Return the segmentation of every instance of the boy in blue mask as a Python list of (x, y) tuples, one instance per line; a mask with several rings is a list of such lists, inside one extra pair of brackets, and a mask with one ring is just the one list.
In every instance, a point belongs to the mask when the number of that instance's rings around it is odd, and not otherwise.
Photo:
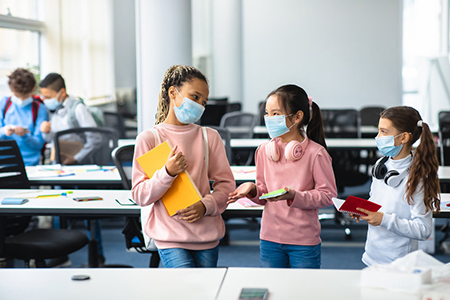
[[(41, 126), (41, 130), (47, 142), (51, 142), (55, 132), (80, 127), (98, 127), (92, 115), (86, 106), (79, 99), (67, 94), (65, 82), (62, 76), (56, 73), (49, 73), (40, 83), (40, 88), (44, 101), (46, 107), (52, 112), (51, 121), (43, 122)], [(86, 143), (77, 140), (77, 136), (72, 137), (75, 138), (70, 141), (73, 149), (77, 148), (78, 152), (76, 153), (61, 152), (61, 162), (63, 165), (86, 164), (90, 164), (95, 163), (89, 160), (102, 138), (96, 137), (92, 132), (86, 135)], [(73, 144), (79, 142), (79, 147)]]
[(9, 97), (5, 97), (0, 100), (0, 107), (1, 111), (0, 118), (0, 140), (14, 139), (17, 143), (26, 166), (38, 165), (41, 157), (41, 152), (45, 142), (40, 130), (40, 127), (43, 122), (48, 120), (48, 112), (39, 97), (33, 95), (36, 85), (36, 81), (33, 74), (29, 71), (25, 69), (19, 68), (11, 73), (8, 83), (13, 95)]

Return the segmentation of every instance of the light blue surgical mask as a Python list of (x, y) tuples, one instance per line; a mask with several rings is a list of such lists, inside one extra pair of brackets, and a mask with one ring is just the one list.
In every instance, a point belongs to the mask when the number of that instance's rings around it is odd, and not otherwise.
[(50, 110), (53, 111), (57, 109), (61, 104), (58, 99), (59, 93), (60, 95), (61, 89), (54, 98), (49, 99), (45, 99), (44, 102), (45, 106)]
[[(286, 116), (284, 115), (277, 115), (275, 116), (264, 116), (265, 121), (265, 125), (269, 134), (270, 138), (273, 138), (278, 137), (284, 134), (289, 132), (291, 128), (295, 125), (295, 123), (293, 124), (289, 127), (287, 127), (286, 122)], [(294, 114), (291, 114), (287, 116), (290, 116)]]
[(32, 103), (33, 99), (34, 98), (30, 97), (26, 99), (22, 100), (17, 97), (14, 95), (12, 96), (11, 97), (11, 101), (20, 107), (24, 107)]
[(376, 142), (378, 150), (385, 156), (395, 157), (399, 154), (403, 147), (403, 143), (397, 146), (395, 146), (395, 138), (396, 138), (402, 134), (400, 134), (394, 137), (393, 135), (387, 136), (375, 137)]
[(182, 96), (178, 90), (176, 89), (178, 93), (183, 99), (183, 101), (180, 107), (177, 107), (174, 100), (174, 111), (177, 118), (181, 123), (186, 124), (194, 123), (198, 121), (202, 116), (205, 109), (206, 108), (199, 104), (194, 101)]

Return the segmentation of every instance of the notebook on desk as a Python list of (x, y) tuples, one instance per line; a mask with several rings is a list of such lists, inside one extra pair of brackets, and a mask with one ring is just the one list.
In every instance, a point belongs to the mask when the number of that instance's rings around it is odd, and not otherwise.
[[(196, 186), (187, 172), (186, 170), (178, 175), (166, 193), (161, 198), (168, 213), (171, 216), (175, 215), (178, 210), (183, 209), (201, 200), (202, 197)], [(172, 148), (168, 141), (166, 141), (136, 159), (145, 172), (148, 177), (151, 178), (157, 170), (163, 168), (168, 158)]]

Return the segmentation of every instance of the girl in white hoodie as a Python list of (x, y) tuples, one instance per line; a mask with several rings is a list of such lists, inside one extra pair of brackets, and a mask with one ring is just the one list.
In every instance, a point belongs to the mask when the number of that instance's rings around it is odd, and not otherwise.
[[(369, 200), (378, 203), (383, 207), (377, 212), (371, 212), (361, 208), (357, 209), (368, 215), (360, 217), (352, 215), (358, 222), (361, 218), (369, 223), (365, 250), (361, 260), (367, 265), (378, 264), (387, 264), (417, 249), (418, 240), (426, 240), (432, 233), (432, 213), (438, 211), (440, 203), (439, 197), (440, 189), (437, 172), (438, 164), (437, 154), (433, 136), (427, 124), (423, 122), (419, 112), (412, 107), (402, 106), (387, 108), (381, 113), (378, 127), (379, 132), (376, 138), (377, 147), (384, 156), (377, 161), (372, 170), (373, 179)], [(420, 137), (420, 143), (417, 148), (413, 150), (413, 145)]]

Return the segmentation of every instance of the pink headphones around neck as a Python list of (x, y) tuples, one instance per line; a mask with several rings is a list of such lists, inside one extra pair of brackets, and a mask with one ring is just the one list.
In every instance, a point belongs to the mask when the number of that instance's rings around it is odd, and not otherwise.
[[(302, 143), (298, 141), (294, 140), (290, 142), (289, 142), (286, 147), (284, 153), (285, 158), (289, 161), (294, 161), (298, 160), (302, 157), (303, 153), (303, 143)], [(277, 141), (271, 140), (266, 146), (265, 148), (268, 159), (275, 162), (279, 161), (280, 157), (280, 151), (276, 142)]]

